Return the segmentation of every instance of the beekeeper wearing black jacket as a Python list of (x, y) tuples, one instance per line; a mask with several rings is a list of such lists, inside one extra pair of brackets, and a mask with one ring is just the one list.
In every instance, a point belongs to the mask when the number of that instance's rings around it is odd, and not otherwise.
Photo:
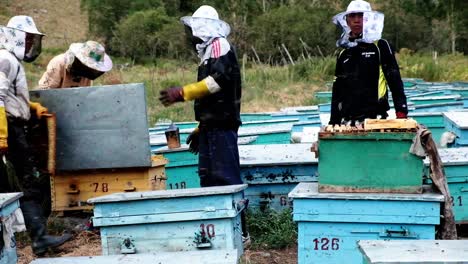
[(212, 6), (203, 5), (194, 12), (192, 16), (182, 17), (181, 22), (185, 25), (186, 35), (191, 46), (197, 53), (200, 59), (197, 82), (178, 87), (172, 87), (161, 91), (159, 100), (166, 106), (179, 102), (194, 100), (195, 119), (199, 122), (199, 126), (192, 132), (187, 141), (192, 152), (199, 153), (199, 171), (200, 183), (202, 187), (219, 186), (241, 184), (239, 157), (237, 142), (238, 134), (238, 129), (241, 124), (240, 117), (241, 83), (240, 71), (235, 51), (226, 38), (230, 32), (230, 28), (228, 24), (220, 19), (216, 10)]
[(391, 90), (397, 118), (406, 118), (408, 113), (406, 97), (404, 93), (404, 89), (394, 51), (392, 47), (387, 40), (381, 38), (383, 27), (384, 15), (379, 12), (372, 11), (370, 4), (362, 0), (353, 0), (348, 6), (347, 10), (335, 16), (332, 21), (343, 29), (343, 34), (337, 42), (337, 46), (344, 48), (338, 55), (332, 93), (331, 114), (329, 124), (333, 125), (348, 124), (354, 125), (358, 122), (362, 122), (367, 118), (384, 118), (388, 116), (387, 112), (390, 108), (389, 104), (387, 86)]

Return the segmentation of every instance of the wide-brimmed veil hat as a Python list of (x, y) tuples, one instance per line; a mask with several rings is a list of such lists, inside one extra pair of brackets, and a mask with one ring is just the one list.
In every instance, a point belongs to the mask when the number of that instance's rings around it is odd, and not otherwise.
[(113, 64), (111, 59), (105, 52), (105, 48), (99, 43), (95, 41), (89, 41), (82, 43), (72, 43), (69, 48), (68, 52), (70, 52), (86, 66), (95, 70), (103, 72), (106, 72), (112, 69)]
[(191, 27), (193, 35), (200, 38), (204, 40), (217, 37), (221, 37), (226, 38), (230, 33), (231, 29), (228, 23), (224, 21), (219, 19), (218, 12), (212, 7), (207, 5), (203, 5), (194, 12), (192, 16), (185, 16), (181, 18), (181, 22), (185, 25)]
[(29, 33), (37, 35), (37, 37), (41, 38), (45, 35), (38, 30), (34, 22), (33, 18), (29, 16), (20, 15), (12, 17), (8, 22), (6, 26), (0, 26), (0, 49), (5, 49), (14, 54), (18, 60), (23, 60), (26, 46), (25, 44), (26, 40), (26, 34)]
[(17, 15), (19, 16), (15, 16), (10, 19), (7, 25), (7, 27), (16, 29), (25, 32), (44, 36), (46, 34), (39, 32), (32, 17), (23, 15)]
[(343, 32), (341, 38), (337, 43), (338, 46), (349, 45), (349, 34), (351, 30), (346, 21), (346, 16), (352, 13), (363, 13), (363, 25), (362, 38), (359, 39), (358, 42), (362, 42), (371, 43), (381, 39), (383, 29), (384, 25), (384, 14), (380, 12), (372, 10), (371, 5), (367, 1), (361, 0), (352, 0), (345, 11), (338, 14), (334, 16), (332, 20), (334, 24), (342, 28)]

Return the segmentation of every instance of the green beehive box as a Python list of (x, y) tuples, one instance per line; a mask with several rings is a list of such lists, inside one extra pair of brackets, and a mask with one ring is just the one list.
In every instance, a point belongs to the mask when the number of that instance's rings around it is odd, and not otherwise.
[(319, 192), (359, 192), (408, 193), (422, 193), (423, 160), (409, 152), (415, 133), (411, 132), (369, 132), (347, 133), (334, 133), (320, 132), (319, 137), (319, 152), (320, 152), (318, 169), (319, 177)]

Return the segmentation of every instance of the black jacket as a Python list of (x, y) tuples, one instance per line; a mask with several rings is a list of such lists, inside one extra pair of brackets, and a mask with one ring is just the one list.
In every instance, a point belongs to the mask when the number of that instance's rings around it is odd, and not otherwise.
[(200, 127), (230, 129), (237, 130), (241, 123), (240, 115), (241, 93), (241, 76), (235, 50), (231, 44), (229, 52), (219, 57), (212, 57), (204, 61), (198, 68), (198, 82), (211, 75), (222, 89), (217, 92), (196, 100), (194, 106), (196, 120), (200, 122)]
[(378, 91), (380, 72), (380, 66), (392, 94), (395, 110), (407, 114), (407, 104), (399, 69), (393, 50), (388, 41), (381, 39), (376, 44), (372, 44), (359, 42), (357, 46), (345, 49), (338, 55), (335, 74), (336, 78), (333, 85), (332, 96), (330, 124), (340, 124), (342, 119), (351, 120), (362, 120), (366, 118), (376, 118), (377, 114), (387, 118), (386, 110), (389, 110), (388, 94), (379, 99)]

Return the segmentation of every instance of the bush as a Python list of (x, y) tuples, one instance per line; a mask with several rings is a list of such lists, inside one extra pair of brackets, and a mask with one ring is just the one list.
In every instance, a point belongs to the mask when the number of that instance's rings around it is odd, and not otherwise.
[(278, 62), (287, 58), (284, 50), (280, 47), (283, 43), (287, 48), (294, 60), (303, 56), (305, 57), (317, 55), (328, 54), (335, 50), (335, 26), (330, 22), (331, 12), (327, 10), (318, 8), (313, 8), (309, 10), (301, 6), (282, 6), (269, 12), (263, 14), (256, 19), (252, 25), (249, 36), (250, 41), (257, 51), (263, 62)]
[[(183, 28), (177, 20), (168, 16), (163, 8), (149, 10), (136, 12), (129, 16), (120, 23), (118, 25), (111, 44), (114, 51), (118, 51), (123, 56), (127, 56), (139, 62), (144, 61), (153, 60), (157, 57), (163, 56), (164, 58), (170, 52), (174, 52), (174, 46), (183, 44)], [(179, 26), (174, 26), (179, 23)]]

